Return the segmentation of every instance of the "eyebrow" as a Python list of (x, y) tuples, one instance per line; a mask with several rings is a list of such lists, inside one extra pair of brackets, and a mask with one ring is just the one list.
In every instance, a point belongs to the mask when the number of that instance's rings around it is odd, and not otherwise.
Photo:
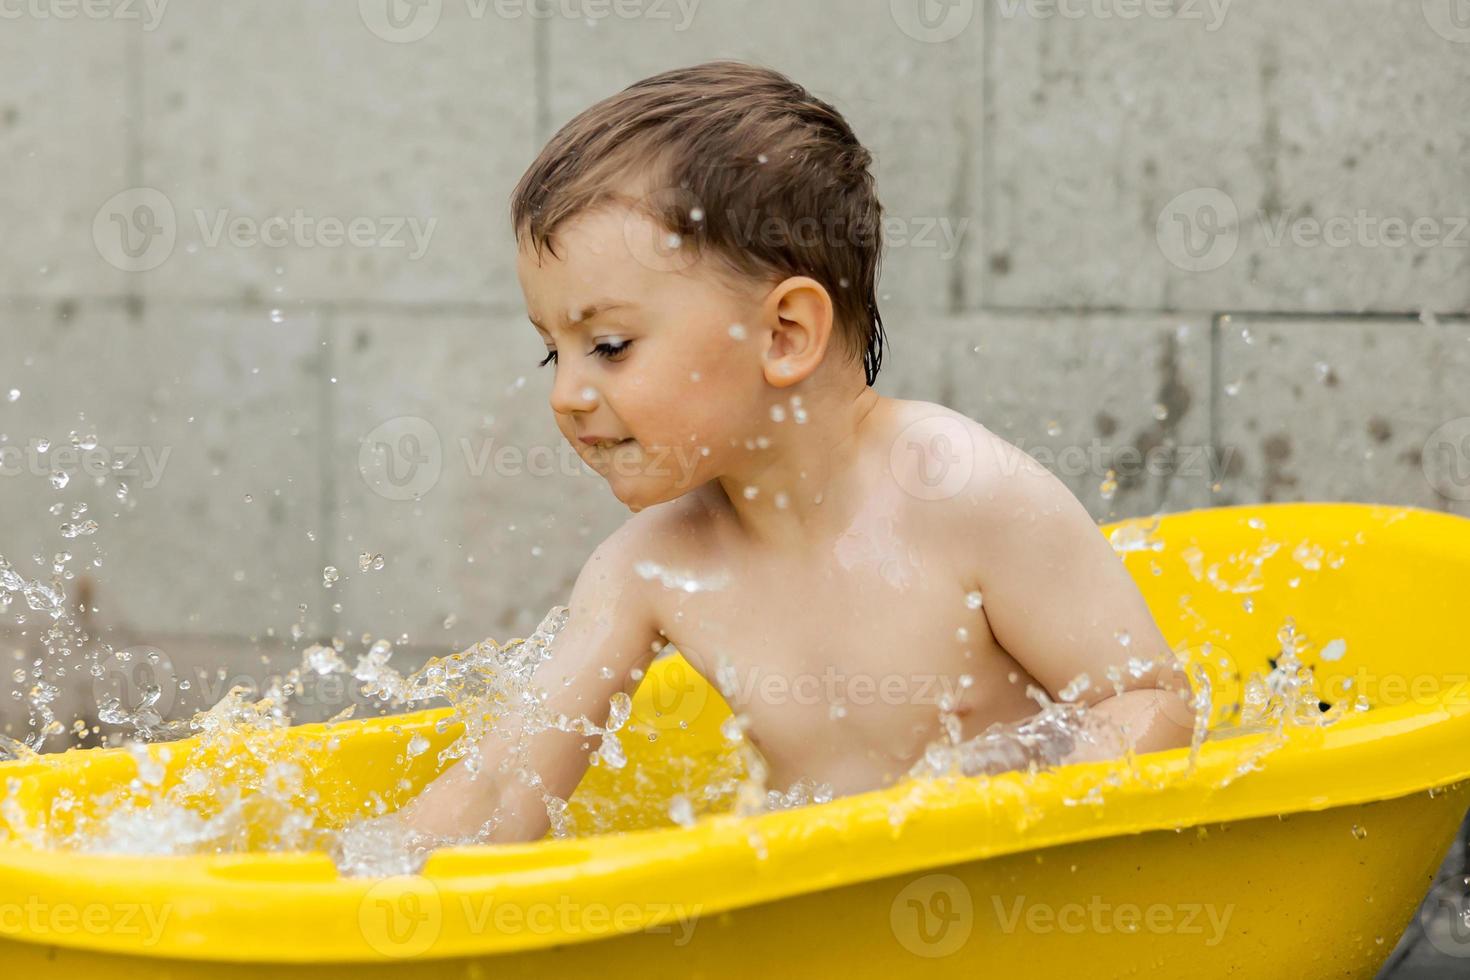
[[(628, 308), (631, 304), (622, 302), (610, 301), (599, 301), (585, 306), (567, 321), (572, 325), (569, 329), (575, 330), (582, 323), (610, 310)], [(541, 329), (550, 332), (547, 327), (534, 317), (528, 314), (528, 318), (532, 324)]]

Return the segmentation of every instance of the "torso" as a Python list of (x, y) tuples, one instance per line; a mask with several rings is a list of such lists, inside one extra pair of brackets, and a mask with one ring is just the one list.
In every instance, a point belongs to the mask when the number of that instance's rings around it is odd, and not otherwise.
[[(983, 542), (963, 535), (955, 510), (907, 494), (895, 480), (874, 474), (871, 489), (844, 528), (796, 556), (776, 556), (742, 543), (727, 501), (713, 483), (668, 504), (657, 546), (662, 562), (712, 584), (724, 577), (723, 588), (692, 592), (655, 588), (653, 601), (660, 630), (713, 686), (722, 689), (718, 671), (725, 661), (735, 689), (725, 694), (732, 709), (749, 717), (748, 735), (769, 766), (768, 785), (784, 789), (801, 776), (829, 784), (839, 796), (897, 782), (941, 734), (940, 698), (952, 694), (965, 739), (981, 733), (990, 723), (1016, 721), (1038, 710), (1025, 689), (1033, 680), (1003, 649), (990, 630), (983, 607), (971, 609), (965, 597), (978, 589), (973, 570)], [(894, 402), (875, 426), (901, 427), (913, 413), (949, 410), (922, 402)], [(866, 453), (867, 465), (887, 466), (886, 452), (882, 460)], [(892, 434), (879, 431), (873, 445)]]

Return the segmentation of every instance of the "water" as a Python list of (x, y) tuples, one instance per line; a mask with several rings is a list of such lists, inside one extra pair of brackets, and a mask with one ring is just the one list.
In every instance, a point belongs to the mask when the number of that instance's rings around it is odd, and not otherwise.
[[(166, 720), (159, 687), (145, 684), (130, 703), (112, 694), (99, 697), (98, 719), (124, 730), (137, 775), (90, 801), (63, 790), (43, 814), (19, 814), (9, 793), (0, 793), (12, 831), (33, 846), (89, 853), (212, 854), (251, 851), (311, 850), (329, 853), (345, 874), (377, 875), (413, 872), (439, 846), (484, 842), (499, 818), (464, 836), (436, 838), (408, 831), (394, 810), (407, 797), (409, 771), (434, 748), (422, 734), (409, 738), (397, 758), (383, 760), (393, 792), (370, 794), (363, 810), (345, 823), (328, 817), (319, 794), (342, 743), (332, 729), (314, 741), (280, 737), (293, 722), (293, 701), (309, 679), (333, 677), (352, 682), (364, 699), (390, 711), (449, 705), (440, 732), (457, 723), (464, 731), (433, 756), (436, 770), (461, 762), (478, 777), (542, 785), (527, 760), (534, 736), (552, 729), (601, 739), (589, 764), (616, 771), (630, 766), (625, 740), (658, 736), (636, 729), (627, 694), (613, 695), (605, 721), (552, 714), (533, 680), (538, 668), (552, 658), (568, 609), (553, 606), (530, 637), (500, 645), (490, 639), (402, 674), (394, 664), (395, 644), (376, 638), (350, 664), (344, 642), (306, 644), (297, 666), (277, 678), (257, 697), (237, 688), (191, 718)], [(24, 739), (0, 736), (0, 760), (29, 758), (63, 735), (85, 733), (55, 717), (58, 683), (72, 675), (103, 677), (108, 664), (157, 654), (116, 649), (87, 631), (67, 605), (67, 588), (79, 567), (104, 557), (86, 506), (50, 507), (66, 545), (87, 550), (34, 556), (35, 571), (26, 571), (0, 556), (0, 611), (41, 638), (46, 654), (32, 665), (17, 665), (10, 674), (29, 715)], [(907, 771), (906, 778), (987, 777), (1014, 771), (1035, 774), (1054, 768), (1082, 749), (1133, 759), (1078, 699), (1109, 687), (1115, 692), (1168, 664), (1133, 658), (1104, 677), (1077, 676), (1052, 701), (1041, 689), (1028, 689), (1038, 712), (1019, 722), (994, 725), (965, 740), (952, 694), (939, 700), (936, 736)], [(1241, 707), (1230, 725), (1210, 730), (1216, 692), (1206, 671), (1194, 664), (1192, 767), (1204, 742), (1260, 733), (1221, 784), (1258, 769), (1298, 725), (1329, 725), (1367, 705), (1343, 698), (1323, 712), (1312, 673), (1299, 659), (1306, 642), (1289, 618), (1280, 627), (1274, 669), (1243, 679)], [(831, 786), (802, 776), (787, 788), (769, 786), (767, 766), (748, 736), (749, 718), (737, 713), (724, 724), (725, 752), (703, 782), (691, 780), (663, 805), (662, 817), (685, 828), (716, 811), (745, 816), (828, 803), (835, 797)], [(613, 830), (622, 800), (588, 798), (580, 809), (542, 790), (553, 837), (585, 836)], [(1268, 541), (1246, 558), (1244, 577), (1234, 576), (1195, 548), (1180, 553), (1197, 579), (1222, 590), (1248, 594), (1260, 590), (1259, 569), (1280, 546)], [(644, 561), (635, 572), (674, 591), (697, 592), (728, 588), (728, 575), (704, 576)], [(1128, 523), (1111, 533), (1117, 551), (1161, 551), (1151, 525)], [(476, 748), (492, 729), (510, 746), (498, 771), (481, 772)], [(1302, 541), (1289, 557), (1308, 571), (1342, 564), (1318, 545)], [(1101, 806), (1121, 781), (1114, 773), (1068, 804)], [(722, 661), (713, 681), (729, 697), (735, 667)], [(384, 555), (365, 551), (357, 559), (360, 573), (384, 568)], [(1323, 647), (1322, 660), (1337, 660), (1347, 651), (1340, 638)], [(963, 597), (967, 611), (982, 609), (985, 598), (974, 590)], [(327, 565), (321, 579), (329, 589), (341, 578), (337, 567)], [(71, 434), (73, 446), (95, 445), (96, 436)], [(1121, 632), (1113, 640), (1126, 650), (1132, 638)], [(130, 499), (119, 481), (117, 500)]]

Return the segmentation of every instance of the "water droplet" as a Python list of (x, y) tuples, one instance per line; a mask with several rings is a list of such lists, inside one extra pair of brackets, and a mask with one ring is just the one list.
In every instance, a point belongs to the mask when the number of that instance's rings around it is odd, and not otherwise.
[(385, 566), (385, 561), (382, 554), (376, 554), (365, 552), (359, 553), (358, 562), (360, 571), (380, 570)]
[(7, 400), (12, 403), (16, 402), (20, 397), (21, 393), (19, 389), (13, 388), (8, 391)]
[(1224, 387), (1224, 391), (1227, 396), (1234, 397), (1240, 392), (1241, 383), (1239, 380), (1235, 380), (1226, 384)]
[(751, 500), (755, 499), (759, 492), (758, 488), (752, 485), (747, 485), (743, 491), (743, 495), (747, 500)]
[(250, 493), (246, 493), (243, 498), (245, 503), (249, 503), (253, 502), (253, 497)]
[(669, 814), (671, 819), (680, 826), (689, 827), (694, 825), (696, 819), (691, 802), (684, 795), (675, 795), (669, 803)]
[(1057, 693), (1061, 701), (1073, 701), (1084, 692), (1091, 688), (1091, 679), (1085, 672), (1075, 677)]
[(1055, 437), (1061, 434), (1062, 428), (1059, 422), (1055, 419), (1046, 421), (1045, 430), (1048, 436)]
[(963, 626), (956, 629), (955, 633), (955, 637), (958, 642), (963, 643), (967, 642), (969, 638), (969, 630)]
[(55, 471), (50, 476), (50, 482), (53, 488), (57, 490), (62, 490), (67, 486), (70, 480), (70, 475), (63, 471)]
[(1110, 469), (1102, 482), (1099, 486), (1099, 494), (1102, 500), (1109, 501), (1114, 497), (1118, 488), (1118, 484), (1113, 470)]
[(1131, 634), (1126, 630), (1120, 630), (1115, 633), (1115, 638), (1118, 643), (1125, 648), (1131, 646)]
[(1351, 830), (1352, 836), (1359, 840), (1365, 839), (1368, 835), (1367, 830), (1356, 823), (1352, 825)]
[(773, 422), (779, 423), (785, 420), (786, 414), (784, 407), (778, 404), (770, 406), (770, 416)]
[(597, 399), (597, 390), (589, 386), (583, 388), (580, 393), (580, 397), (584, 400), (589, 401), (593, 401)]
[(746, 339), (747, 334), (744, 326), (739, 323), (732, 323), (728, 329), (729, 336), (737, 341)]
[(786, 509), (789, 505), (789, 496), (783, 490), (775, 494), (774, 499), (774, 503), (777, 509)]
[(272, 323), (279, 324), (284, 321), (283, 311), (277, 308), (273, 308), (270, 312), (270, 319)]
[(421, 734), (416, 734), (411, 737), (406, 747), (406, 752), (409, 757), (417, 757), (424, 754), (430, 747), (430, 741)]
[(973, 610), (977, 610), (981, 608), (983, 604), (983, 597), (980, 591), (976, 590), (972, 590), (965, 595), (965, 603), (968, 609)]
[(91, 535), (97, 531), (99, 526), (95, 520), (88, 520), (78, 523), (63, 523), (60, 527), (60, 532), (64, 538), (72, 538)]
[(704, 212), (702, 208), (696, 207), (691, 209), (689, 215), (691, 220), (695, 222), (703, 221), (704, 217)]
[(339, 570), (334, 566), (328, 565), (323, 568), (323, 581), (324, 587), (330, 588), (339, 580), (340, 576)]
[(1154, 420), (1163, 421), (1167, 419), (1169, 414), (1167, 406), (1162, 403), (1155, 403), (1152, 409), (1152, 413)]

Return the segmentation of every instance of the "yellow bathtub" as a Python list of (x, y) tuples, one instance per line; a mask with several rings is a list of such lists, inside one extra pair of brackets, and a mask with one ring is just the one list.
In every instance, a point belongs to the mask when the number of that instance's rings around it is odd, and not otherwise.
[[(1287, 615), (1310, 640), (1304, 654), (1332, 701), (1347, 677), (1373, 706), (1326, 727), (1300, 727), (1256, 769), (1229, 779), (1261, 733), (1205, 743), (1192, 773), (1184, 750), (1039, 774), (927, 781), (747, 819), (716, 813), (685, 829), (666, 817), (668, 796), (729, 762), (717, 728), (729, 709), (678, 656), (659, 660), (638, 691), (624, 769), (592, 768), (572, 804), (616, 797), (618, 833), (501, 847), (438, 851), (420, 876), (344, 880), (321, 853), (262, 853), (207, 857), (96, 856), (33, 850), (25, 842), (43, 813), (64, 823), (58, 803), (127, 784), (139, 765), (125, 750), (82, 750), (0, 768), (0, 960), (15, 977), (263, 977), (840, 976), (1371, 977), (1408, 923), (1470, 803), (1470, 658), (1463, 619), (1470, 576), (1470, 521), (1420, 510), (1345, 504), (1286, 504), (1196, 511), (1164, 517), (1150, 534), (1140, 521), (1108, 526), (1168, 638), (1206, 660), (1223, 703), (1239, 695), (1229, 668), (1263, 669)], [(433, 774), (435, 751), (409, 760), (401, 753), (416, 732), (444, 746), (434, 713), (294, 729), (279, 738), (310, 756), (326, 819), (341, 821), (375, 794), (393, 806)], [(1111, 774), (1102, 806), (1086, 801), (1086, 790)]]

